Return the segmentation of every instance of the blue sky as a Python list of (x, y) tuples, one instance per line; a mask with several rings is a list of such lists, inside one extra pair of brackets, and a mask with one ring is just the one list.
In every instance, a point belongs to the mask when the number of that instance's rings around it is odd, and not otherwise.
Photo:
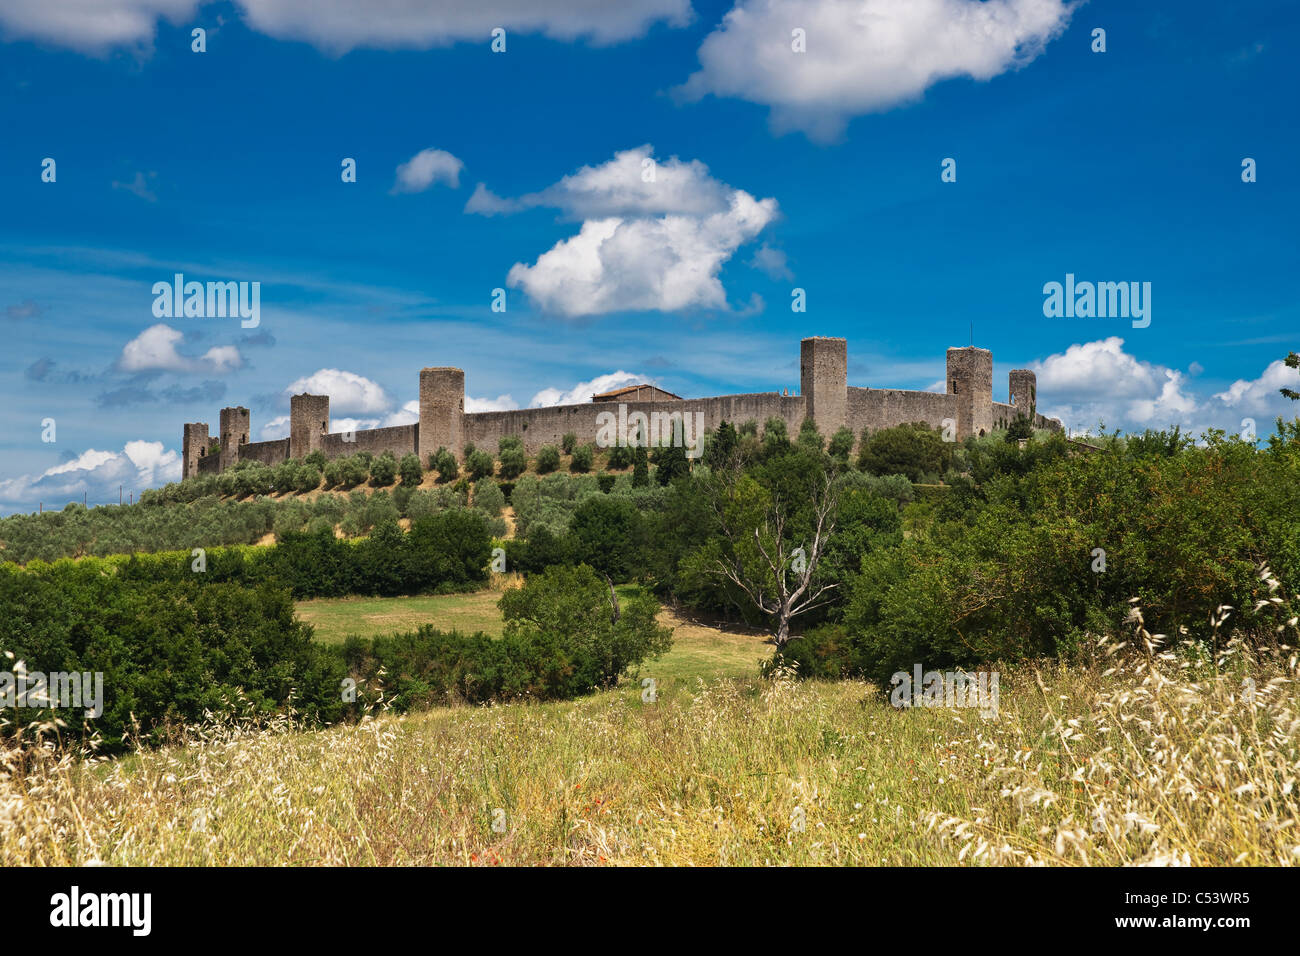
[[(178, 477), (181, 423), (216, 420), (222, 405), (250, 406), (255, 437), (282, 437), (290, 390), (329, 390), (334, 422), (410, 422), (420, 366), (463, 366), (472, 409), (552, 403), (627, 381), (652, 380), (684, 396), (798, 387), (798, 338), (815, 334), (848, 337), (851, 385), (942, 388), (944, 349), (972, 340), (995, 353), (995, 399), (1005, 400), (1007, 370), (1037, 369), (1040, 410), (1075, 427), (1239, 427), (1297, 411), (1276, 390), (1297, 377), (1279, 363), (1300, 337), (1296, 81), (1300, 13), (1293, 3), (1063, 3), (1058, 0), (556, 0), (448, 0), (422, 5), (334, 0), (118, 0), (0, 3), (0, 482), (0, 512), (24, 511), (86, 497), (100, 502)], [(155, 317), (152, 286), (179, 271), (191, 280), (261, 282), (260, 326), (244, 330), (235, 318)], [(1128, 318), (1045, 318), (1043, 285), (1070, 274), (1082, 280), (1151, 283), (1150, 326), (1136, 329)], [(343, 158), (357, 160), (357, 182), (341, 181)], [(193, 28), (206, 29), (206, 53), (191, 52)], [(792, 289), (805, 289), (807, 312), (791, 311)], [(496, 25), (506, 29), (505, 53), (489, 47)], [(956, 160), (956, 182), (941, 182), (941, 162)], [(1256, 182), (1241, 181), (1244, 158), (1256, 160)], [(56, 181), (42, 182), (44, 158), (55, 159)], [(506, 289), (506, 311), (491, 311), (496, 288)], [(1096, 28), (1105, 29), (1106, 52), (1092, 51)], [(42, 441), (44, 419), (55, 420), (55, 442)], [(805, 52), (791, 49), (793, 29), (804, 30)]]

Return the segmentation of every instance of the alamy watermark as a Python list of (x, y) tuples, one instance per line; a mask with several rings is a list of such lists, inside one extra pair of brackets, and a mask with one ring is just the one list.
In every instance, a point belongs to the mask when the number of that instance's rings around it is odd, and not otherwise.
[(999, 694), (999, 672), (924, 671), (918, 662), (911, 673), (899, 671), (892, 674), (890, 704), (897, 708), (920, 707), (935, 707), (978, 708), (982, 717), (996, 718), (998, 714)]
[(85, 717), (97, 719), (103, 712), (103, 672), (47, 672), (27, 671), (20, 661), (15, 671), (0, 671), (0, 708), (69, 709), (85, 708)]
[(158, 318), (215, 318), (240, 317), (242, 328), (256, 328), (260, 323), (260, 281), (238, 281), (212, 282), (185, 281), (183, 273), (176, 273), (171, 283), (162, 281), (154, 283), (151, 291), (154, 296), (153, 315)]
[(627, 405), (620, 402), (617, 414), (611, 411), (602, 411), (596, 416), (597, 428), (596, 445), (601, 448), (621, 446), (632, 447), (660, 447), (667, 445), (686, 448), (687, 458), (697, 458), (703, 453), (704, 431), (704, 412), (656, 411), (648, 413), (638, 411), (628, 412)]
[(1050, 318), (1131, 318), (1133, 328), (1147, 328), (1151, 321), (1151, 282), (1076, 282), (1074, 273), (1066, 273), (1064, 284), (1054, 281), (1046, 282), (1042, 289), (1044, 295), (1043, 316)]

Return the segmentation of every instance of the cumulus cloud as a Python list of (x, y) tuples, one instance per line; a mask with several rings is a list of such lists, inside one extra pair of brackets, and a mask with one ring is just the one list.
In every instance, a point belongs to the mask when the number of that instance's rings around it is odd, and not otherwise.
[(430, 3), (413, 3), (408, 0), (369, 0), (361, 5), (352, 0), (237, 0), (250, 26), (276, 38), (302, 40), (338, 54), (357, 47), (422, 49), (462, 41), (488, 43), (494, 28), (503, 26), (509, 33), (538, 33), (553, 39), (569, 41), (584, 38), (596, 43), (612, 43), (639, 37), (656, 21), (679, 27), (689, 22), (692, 13), (689, 0), (551, 0), (543, 4), (533, 0), (440, 0)]
[[(701, 67), (676, 92), (689, 101), (711, 94), (770, 106), (774, 132), (801, 131), (817, 141), (839, 137), (851, 116), (882, 111), (918, 98), (936, 82), (960, 76), (985, 81), (1032, 61), (1067, 25), (1074, 8), (1062, 0), (740, 0), (703, 42), (698, 53)], [(805, 30), (805, 53), (793, 52), (792, 30)]]
[(184, 338), (181, 332), (161, 323), (150, 327), (126, 344), (117, 362), (117, 369), (127, 372), (168, 371), (172, 372), (222, 374), (239, 369), (244, 364), (237, 346), (220, 346), (211, 348), (197, 359), (179, 354), (176, 347)]
[(128, 441), (120, 452), (89, 449), (78, 456), (35, 475), (26, 475), (0, 481), (0, 506), (6, 510), (35, 510), (42, 501), (48, 507), (59, 507), (70, 501), (81, 501), (84, 495), (91, 504), (118, 501), (118, 486), (122, 484), (124, 492), (136, 492), (181, 479), (181, 456), (174, 450), (166, 449), (162, 442)]
[(1065, 351), (1030, 366), (1036, 371), (1041, 414), (1062, 419), (1069, 429), (1091, 428), (1103, 421), (1108, 428), (1138, 431), (1178, 426), (1197, 435), (1209, 428), (1220, 428), (1233, 434), (1242, 431), (1244, 418), (1255, 419), (1257, 433), (1265, 433), (1276, 416), (1294, 417), (1299, 409), (1277, 392), (1289, 380), (1294, 383), (1297, 375), (1280, 361), (1272, 362), (1257, 379), (1236, 381), (1224, 391), (1199, 395), (1193, 381), (1196, 371), (1185, 372), (1140, 360), (1125, 351), (1123, 338), (1113, 337), (1098, 341), (1072, 345)]
[(519, 407), (517, 402), (507, 393), (494, 398), (477, 398), (466, 395), (465, 402), (465, 412), (470, 413), (513, 410)]
[(459, 176), (463, 166), (463, 161), (448, 152), (439, 149), (427, 148), (414, 155), (411, 159), (397, 167), (393, 193), (408, 193), (424, 191), (436, 182), (443, 182), (454, 188), (459, 188)]
[(567, 316), (597, 315), (622, 310), (675, 311), (693, 307), (727, 309), (727, 295), (717, 274), (740, 246), (756, 238), (779, 214), (776, 199), (760, 199), (713, 179), (704, 163), (673, 158), (661, 163), (655, 162), (651, 145), (617, 153), (608, 163), (582, 169), (544, 190), (518, 199), (519, 207), (544, 206), (558, 208), (566, 217), (583, 220), (578, 234), (559, 242), (532, 265), (517, 262), (507, 274), (507, 285), (522, 289), (541, 309)]
[[(424, 49), (463, 41), (487, 43), (494, 27), (502, 26), (510, 33), (533, 33), (564, 41), (584, 39), (603, 45), (640, 37), (656, 21), (683, 27), (693, 16), (689, 0), (551, 0), (543, 5), (533, 0), (441, 0), (415, 3), (401, 0), (233, 0), (248, 27), (279, 39), (301, 40), (338, 55), (358, 47)], [(36, 39), (94, 52), (117, 46), (140, 46), (152, 42), (160, 16), (174, 23), (190, 22), (201, 0), (60, 0), (43, 4), (29, 0), (0, 0), (0, 23), (9, 37)]]
[(261, 426), (259, 438), (263, 441), (280, 440), (290, 436), (290, 415), (281, 415), (271, 419)]
[[(323, 368), (308, 376), (297, 379), (283, 391), (286, 396), (305, 393), (329, 396), (331, 412), (340, 411), (359, 414), (385, 414), (391, 406), (391, 401), (380, 385), (369, 379), (351, 372), (332, 368)], [(339, 427), (333, 430), (346, 430)]]
[(7, 38), (41, 40), (88, 51), (96, 51), (115, 46), (135, 46), (150, 43), (155, 35), (157, 21), (161, 17), (175, 23), (191, 18), (198, 5), (198, 0), (62, 0), (58, 3), (33, 3), (28, 0), (0, 0), (0, 22)]
[(529, 408), (589, 403), (594, 395), (630, 385), (642, 383), (648, 381), (644, 376), (620, 370), (595, 377), (591, 381), (581, 382), (569, 389), (547, 388), (540, 391), (533, 396)]

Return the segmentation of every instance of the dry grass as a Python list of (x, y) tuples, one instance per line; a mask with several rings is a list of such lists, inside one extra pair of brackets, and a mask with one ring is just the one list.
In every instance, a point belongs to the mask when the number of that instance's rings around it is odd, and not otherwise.
[[(644, 703), (635, 684), (574, 702), (446, 709), (400, 718), (382, 715), (357, 725), (305, 733), (284, 720), (260, 727), (214, 722), (187, 745), (110, 762), (80, 762), (51, 750), (6, 753), (0, 778), (0, 865), (45, 864), (758, 864), (1288, 864), (1298, 862), (1296, 657), (1289, 651), (1264, 662), (1232, 653), (1209, 663), (1158, 650), (1149, 635), (1137, 642), (1103, 644), (1104, 665), (1027, 665), (1003, 672), (999, 717), (943, 708), (896, 711), (869, 685), (720, 677)], [(1254, 698), (1242, 699), (1242, 673), (1255, 680)], [(491, 827), (497, 809), (503, 810), (504, 833)]]

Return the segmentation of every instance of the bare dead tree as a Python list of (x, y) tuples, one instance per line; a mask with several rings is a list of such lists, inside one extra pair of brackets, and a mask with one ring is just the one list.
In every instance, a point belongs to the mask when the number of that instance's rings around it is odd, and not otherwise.
[(828, 592), (838, 585), (818, 582), (815, 575), (834, 529), (838, 503), (838, 489), (831, 473), (826, 471), (812, 499), (813, 529), (808, 548), (788, 539), (789, 506), (774, 494), (759, 526), (742, 526), (728, 507), (729, 494), (736, 487), (735, 480), (722, 480), (712, 500), (713, 509), (723, 536), (728, 542), (728, 552), (715, 560), (707, 570), (734, 583), (760, 611), (775, 620), (776, 629), (769, 641), (779, 649), (799, 635), (790, 635), (790, 623), (793, 618), (829, 602)]

